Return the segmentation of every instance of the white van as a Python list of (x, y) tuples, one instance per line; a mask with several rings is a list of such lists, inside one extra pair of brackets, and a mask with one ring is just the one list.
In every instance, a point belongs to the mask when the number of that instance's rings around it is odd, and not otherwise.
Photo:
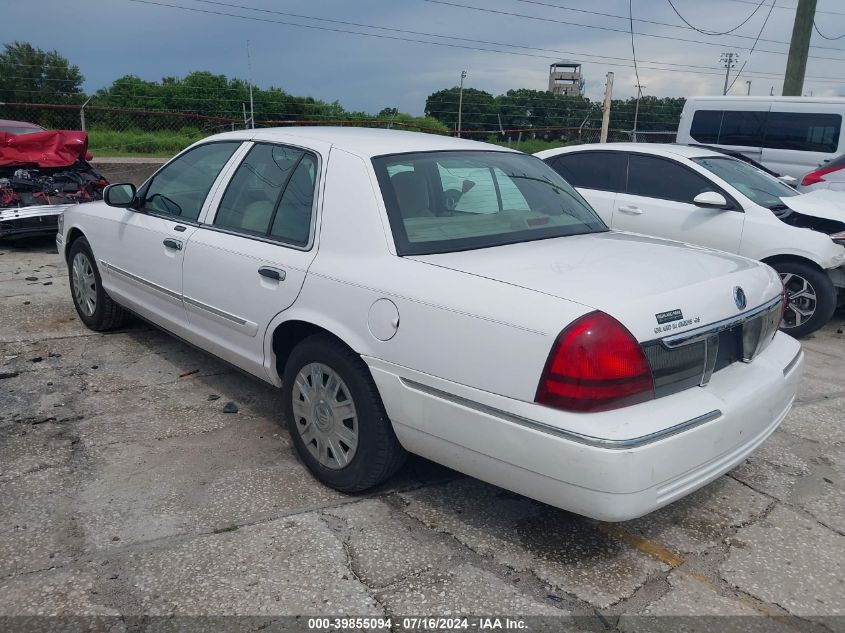
[(677, 136), (677, 143), (718, 146), (737, 151), (757, 161), (773, 171), (799, 179), (806, 173), (845, 152), (845, 139), (841, 133), (845, 106), (845, 98), (765, 97), (747, 97), (717, 96), (713, 97), (692, 97), (687, 99), (682, 113)]

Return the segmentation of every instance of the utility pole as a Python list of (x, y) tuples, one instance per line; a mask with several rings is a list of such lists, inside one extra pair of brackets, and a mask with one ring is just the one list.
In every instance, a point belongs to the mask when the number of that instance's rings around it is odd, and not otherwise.
[(726, 95), (728, 91), (730, 71), (736, 64), (738, 60), (738, 54), (732, 52), (721, 53), (720, 61), (722, 61), (726, 70), (725, 82), (724, 84), (723, 95)]
[(458, 115), (457, 130), (457, 137), (461, 137), (462, 115), (462, 102), (463, 84), (467, 74), (467, 70), (462, 70), (460, 77), (459, 107)]
[(608, 72), (606, 76), (606, 84), (604, 100), (602, 108), (602, 124), (600, 136), (600, 143), (606, 143), (608, 134), (610, 112), (614, 74), (613, 72)]
[(796, 12), (784, 80), (782, 96), (802, 96), (808, 54), (816, 8), (817, 0), (799, 0)]
[(642, 95), (642, 89), (646, 87), (646, 86), (638, 84), (633, 87), (638, 89), (635, 108), (635, 112), (633, 124), (632, 137), (633, 142), (637, 143), (637, 131), (638, 113), (639, 109), (640, 99)]
[(750, 96), (752, 80), (748, 80), (746, 81), (747, 91), (747, 96)]
[(253, 89), (251, 67), (251, 57), (250, 53), (249, 40), (247, 40), (248, 73), (249, 77), (249, 89), (250, 111), (250, 116), (249, 120), (251, 128), (255, 128), (254, 108), (253, 95)]

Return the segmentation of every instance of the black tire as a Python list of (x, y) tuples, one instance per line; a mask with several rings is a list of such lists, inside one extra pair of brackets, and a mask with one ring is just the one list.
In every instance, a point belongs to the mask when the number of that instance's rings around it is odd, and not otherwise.
[[(89, 329), (96, 331), (107, 331), (121, 327), (126, 322), (128, 314), (122, 307), (112, 300), (103, 287), (101, 278), (94, 255), (86, 238), (80, 237), (71, 244), (68, 257), (68, 272), (71, 295), (79, 318)], [(93, 309), (79, 295), (75, 287), (74, 268), (77, 262), (87, 262), (93, 275), (92, 295), (95, 299)]]
[[(827, 273), (807, 263), (796, 261), (785, 260), (771, 265), (779, 273), (787, 288), (789, 303), (781, 325), (781, 330), (795, 337), (804, 337), (828, 323), (836, 309), (837, 301), (837, 293), (832, 281)], [(797, 310), (807, 314), (811, 307), (801, 291), (806, 283), (815, 295), (815, 306), (809, 317), (802, 320)]]
[[(303, 340), (293, 349), (286, 363), (283, 375), (283, 411), (292, 440), (300, 457), (315, 476), (327, 486), (346, 493), (360, 492), (382, 483), (394, 474), (404, 464), (407, 454), (397, 439), (369, 370), (359, 355), (328, 334), (315, 334)], [(296, 385), (297, 377), (303, 369), (316, 364), (335, 372), (349, 392), (342, 397), (351, 399), (355, 414), (355, 431), (357, 435), (357, 444), (354, 454), (345, 465), (327, 466), (320, 462), (311, 451), (321, 451), (315, 437), (307, 447), (300, 429), (307, 428), (309, 422), (303, 417), (297, 418), (294, 412), (294, 398), (301, 402), (301, 388)], [(352, 422), (340, 420), (332, 416), (330, 421), (323, 420), (330, 432), (333, 424)], [(317, 424), (316, 420), (311, 420), (310, 425)]]

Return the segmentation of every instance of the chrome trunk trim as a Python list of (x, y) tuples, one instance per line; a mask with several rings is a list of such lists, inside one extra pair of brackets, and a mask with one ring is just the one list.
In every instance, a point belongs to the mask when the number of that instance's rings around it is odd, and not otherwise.
[(623, 450), (637, 448), (688, 430), (722, 417), (722, 411), (717, 409), (653, 433), (638, 437), (618, 440), (594, 437), (570, 431), (517, 415), (483, 404), (401, 377), (400, 382), (408, 388), (458, 405), (534, 430), (593, 447), (615, 450)]

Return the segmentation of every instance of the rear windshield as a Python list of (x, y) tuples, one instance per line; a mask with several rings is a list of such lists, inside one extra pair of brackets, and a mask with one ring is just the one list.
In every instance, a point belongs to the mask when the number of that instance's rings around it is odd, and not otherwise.
[(608, 228), (580, 195), (559, 175), (541, 160), (524, 154), (490, 151), (442, 151), (383, 156), (374, 158), (373, 162), (387, 210), (398, 253), (402, 255), (444, 253), (549, 238), (604, 231)]
[(727, 182), (756, 204), (771, 209), (784, 206), (781, 198), (799, 195), (796, 191), (776, 178), (742, 161), (728, 157), (692, 158), (693, 161)]

